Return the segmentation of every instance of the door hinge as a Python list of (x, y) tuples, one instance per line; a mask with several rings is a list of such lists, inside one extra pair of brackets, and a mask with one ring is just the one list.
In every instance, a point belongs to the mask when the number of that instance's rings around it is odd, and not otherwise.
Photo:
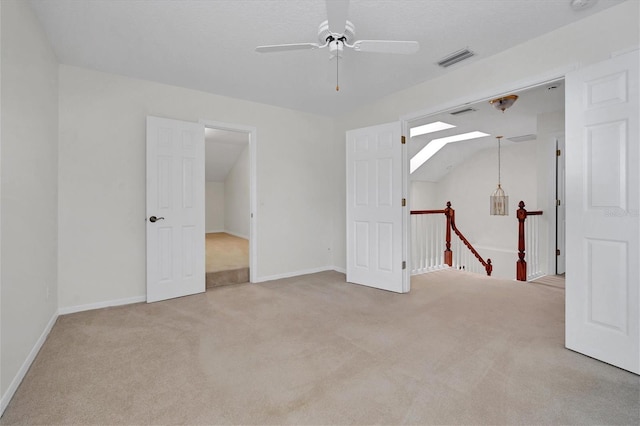
[(556, 154), (557, 156), (561, 156), (561, 151), (559, 148), (557, 151), (556, 149)]
[(402, 264), (402, 269), (405, 270), (406, 268), (406, 261), (403, 261)]
[(402, 198), (402, 206), (405, 207), (406, 205), (406, 199), (404, 198)]
[(402, 145), (406, 144), (406, 138), (405, 136), (401, 136), (401, 144), (404, 144)]
[(561, 255), (561, 253), (560, 249), (557, 249), (556, 251), (556, 255), (559, 256)]
[(556, 201), (556, 205), (559, 206), (561, 205), (561, 200), (557, 199)]

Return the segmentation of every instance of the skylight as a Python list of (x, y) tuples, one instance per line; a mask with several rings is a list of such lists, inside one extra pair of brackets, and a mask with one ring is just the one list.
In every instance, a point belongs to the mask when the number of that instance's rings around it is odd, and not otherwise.
[(438, 121), (415, 127), (410, 129), (410, 137), (413, 137), (435, 132), (452, 128), (457, 126), (439, 121)]
[(450, 143), (484, 137), (490, 135), (479, 131), (470, 132), (436, 139), (431, 141), (414, 156), (410, 159), (410, 174), (415, 171), (447, 144)]

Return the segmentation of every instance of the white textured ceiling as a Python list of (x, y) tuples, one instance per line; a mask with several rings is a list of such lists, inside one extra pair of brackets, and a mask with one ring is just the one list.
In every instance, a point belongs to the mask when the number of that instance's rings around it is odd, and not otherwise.
[(324, 0), (84, 0), (29, 0), (41, 21), (59, 59), (63, 63), (314, 113), (335, 116), (394, 92), (433, 78), (446, 72), (435, 63), (450, 53), (467, 47), (478, 55), (454, 67), (486, 57), (621, 2), (623, 0), (599, 0), (594, 7), (575, 13), (566, 0), (351, 0), (348, 15), (356, 28), (356, 39), (418, 40), (422, 48), (416, 55), (392, 55), (346, 51), (340, 63), (340, 92), (335, 91), (335, 60), (330, 62), (327, 49), (263, 54), (255, 52), (255, 46), (269, 44), (316, 42), (318, 24), (327, 18)]

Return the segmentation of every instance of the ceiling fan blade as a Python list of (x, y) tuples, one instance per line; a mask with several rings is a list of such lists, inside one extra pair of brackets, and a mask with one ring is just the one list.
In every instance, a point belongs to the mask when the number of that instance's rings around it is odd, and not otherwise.
[(258, 46), (255, 50), (260, 53), (265, 53), (278, 52), (300, 50), (305, 50), (316, 49), (322, 47), (318, 44), (314, 43), (299, 43), (295, 44), (288, 44), (274, 45)]
[(419, 49), (419, 43), (416, 41), (400, 41), (378, 40), (361, 40), (354, 42), (352, 46), (354, 50), (362, 52), (384, 53), (403, 54), (411, 54), (416, 53)]
[(344, 34), (346, 26), (347, 16), (349, 5), (349, 0), (326, 0), (327, 8), (327, 12), (329, 31), (336, 34)]

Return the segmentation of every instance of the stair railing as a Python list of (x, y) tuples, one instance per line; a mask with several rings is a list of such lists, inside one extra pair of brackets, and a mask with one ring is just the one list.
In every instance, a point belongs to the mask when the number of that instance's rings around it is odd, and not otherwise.
[[(455, 222), (455, 210), (451, 207), (451, 203), (447, 201), (447, 207), (443, 210), (411, 210), (412, 224), (412, 274), (421, 273), (444, 268), (448, 266), (473, 272), (479, 272), (476, 267), (478, 261), (490, 277), (493, 267), (490, 259), (484, 260), (472, 245), (459, 230)], [(438, 214), (445, 214), (446, 224), (442, 227), (442, 221), (436, 220)], [(459, 239), (452, 242), (451, 235), (452, 230)], [(467, 249), (463, 249), (463, 244)]]
[(412, 258), (411, 260), (412, 274), (420, 274), (444, 268), (448, 266), (445, 262), (444, 255), (446, 240), (445, 221), (442, 220), (440, 215), (445, 214), (445, 210), (413, 210), (411, 213), (411, 248)]
[[(518, 259), (516, 263), (516, 279), (520, 281), (527, 281), (533, 279), (542, 275), (539, 257), (539, 218), (543, 213), (543, 211), (526, 211), (524, 202), (520, 201), (518, 207), (517, 214), (518, 224)], [(527, 270), (528, 266), (525, 257), (525, 251), (528, 242), (529, 248), (529, 274)]]

